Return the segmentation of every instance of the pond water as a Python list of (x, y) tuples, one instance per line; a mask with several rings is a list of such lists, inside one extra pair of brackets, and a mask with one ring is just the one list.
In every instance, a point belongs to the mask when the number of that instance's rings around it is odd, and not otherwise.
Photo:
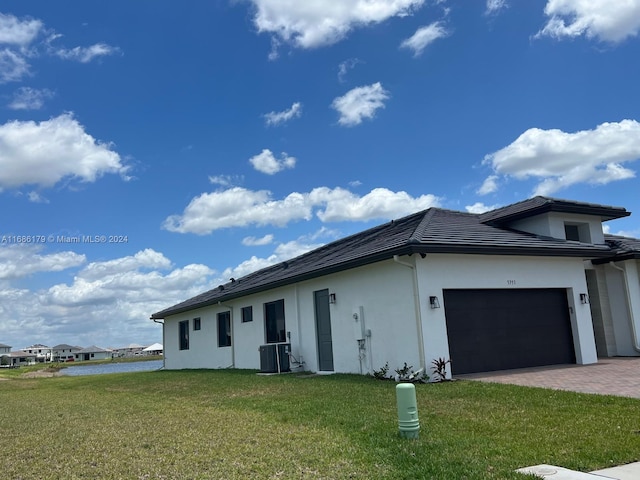
[(152, 360), (150, 361), (127, 362), (121, 363), (111, 363), (92, 365), (75, 366), (64, 368), (59, 372), (63, 375), (75, 376), (104, 374), (115, 373), (122, 373), (148, 371), (158, 370), (163, 367), (163, 360)]

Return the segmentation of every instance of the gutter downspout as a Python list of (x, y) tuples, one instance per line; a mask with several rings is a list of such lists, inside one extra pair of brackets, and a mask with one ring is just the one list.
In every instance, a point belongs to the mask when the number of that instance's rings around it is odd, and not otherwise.
[(426, 364), (424, 348), (424, 342), (420, 304), (419, 298), (418, 283), (417, 270), (414, 264), (412, 264), (401, 261), (398, 255), (394, 255), (393, 259), (397, 264), (405, 266), (412, 269), (413, 275), (413, 289), (414, 303), (416, 322), (416, 328), (418, 339), (418, 350), (421, 369), (426, 372)]
[(618, 266), (613, 261), (609, 264), (623, 273), (623, 280), (625, 285), (627, 305), (629, 313), (630, 323), (632, 335), (632, 346), (636, 352), (640, 353), (640, 346), (638, 340), (638, 334), (634, 318), (633, 307), (630, 293), (628, 273), (626, 268)]
[(164, 322), (160, 321), (156, 319), (152, 318), (153, 322), (162, 325), (162, 329), (163, 351), (163, 370), (166, 366), (165, 365), (166, 354), (165, 356), (165, 333)]
[(229, 368), (235, 368), (235, 348), (234, 325), (234, 311), (232, 306), (227, 305), (223, 304), (218, 300), (218, 305), (229, 309), (230, 313), (231, 341), (231, 364)]

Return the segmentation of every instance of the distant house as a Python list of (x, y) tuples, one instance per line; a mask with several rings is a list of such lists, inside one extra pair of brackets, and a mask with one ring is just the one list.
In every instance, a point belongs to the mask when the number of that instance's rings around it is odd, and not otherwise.
[(0, 343), (0, 366), (4, 365), (5, 366), (10, 365), (11, 363), (10, 354), (11, 350), (11, 346)]
[(119, 357), (131, 357), (136, 355), (140, 355), (145, 347), (141, 345), (133, 343), (125, 347), (113, 349), (114, 356)]
[(23, 350), (15, 351), (10, 353), (10, 366), (24, 366), (31, 365), (35, 364), (37, 359), (37, 355)]
[(555, 364), (595, 364), (600, 356), (640, 356), (640, 240), (603, 234), (602, 222), (631, 215), (625, 208), (542, 197), (537, 197), (481, 214), (431, 208), (367, 230), (242, 277), (151, 315), (154, 320), (163, 319), (165, 369), (237, 367), (273, 371), (273, 366), (321, 372), (371, 373), (388, 363), (392, 370), (407, 364), (429, 371), (434, 359), (451, 359), (449, 375)]
[(75, 354), (81, 350), (81, 347), (73, 346), (66, 344), (60, 344), (52, 347), (52, 357), (53, 361), (58, 362), (64, 362), (71, 361), (75, 360)]
[(79, 350), (74, 353), (75, 359), (77, 361), (104, 360), (112, 358), (112, 351), (105, 349), (93, 345)]
[(30, 346), (23, 349), (22, 350), (28, 353), (36, 355), (36, 362), (52, 362), (52, 349), (46, 345), (40, 344), (35, 344)]
[(142, 350), (141, 354), (146, 355), (162, 355), (163, 351), (163, 345), (159, 343), (155, 343), (151, 345), (150, 345)]

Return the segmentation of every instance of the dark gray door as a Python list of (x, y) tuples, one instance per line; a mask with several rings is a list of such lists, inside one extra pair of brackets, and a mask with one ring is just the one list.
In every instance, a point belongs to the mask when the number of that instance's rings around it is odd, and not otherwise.
[(566, 293), (565, 289), (530, 289), (490, 290), (444, 290), (444, 300), (452, 373), (459, 374), (559, 364), (575, 363), (575, 353)]
[(326, 289), (314, 292), (314, 300), (316, 327), (318, 350), (318, 363), (320, 371), (334, 371), (333, 361), (332, 340), (331, 324), (329, 302), (329, 291)]

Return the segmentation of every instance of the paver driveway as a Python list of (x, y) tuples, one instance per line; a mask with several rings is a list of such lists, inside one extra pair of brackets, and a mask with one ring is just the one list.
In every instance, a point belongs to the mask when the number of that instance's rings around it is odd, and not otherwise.
[(599, 359), (598, 364), (586, 365), (559, 365), (481, 373), (458, 375), (455, 378), (520, 385), (565, 390), (585, 393), (604, 394), (629, 397), (640, 398), (640, 357), (616, 357)]

